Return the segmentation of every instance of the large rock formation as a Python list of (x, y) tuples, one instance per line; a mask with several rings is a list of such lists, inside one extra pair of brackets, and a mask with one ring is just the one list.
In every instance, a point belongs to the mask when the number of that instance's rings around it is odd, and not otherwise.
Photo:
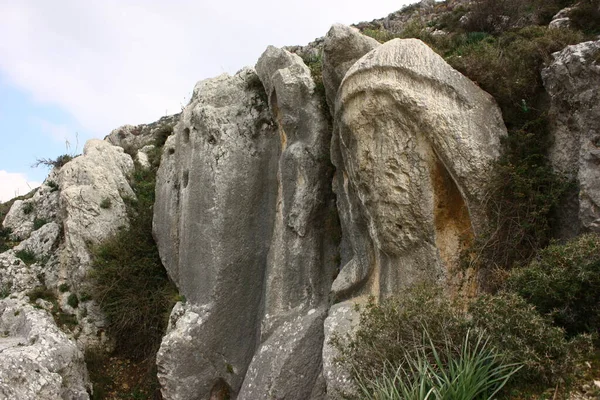
[[(116, 233), (127, 221), (124, 199), (136, 197), (127, 180), (133, 169), (133, 161), (121, 148), (99, 140), (90, 140), (85, 145), (83, 154), (53, 171), (32, 197), (15, 202), (3, 222), (3, 227), (12, 229), (12, 238), (21, 242), (0, 255), (0, 397), (24, 399), (87, 399), (91, 389), (82, 353), (91, 347), (108, 346), (109, 342), (103, 332), (104, 319), (95, 303), (81, 297), (86, 288), (87, 276), (90, 269), (92, 248)], [(76, 296), (81, 300), (77, 306), (69, 305), (69, 296)]]
[(259, 78), (253, 70), (246, 69), (234, 76), (223, 75), (197, 84), (190, 104), (185, 109), (174, 134), (166, 143), (157, 179), (154, 231), (162, 260), (169, 274), (187, 300), (187, 304), (178, 306), (172, 314), (170, 327), (158, 354), (159, 377), (166, 399), (208, 398), (218, 392), (237, 394), (258, 341), (263, 284), (277, 201), (277, 163), (282, 144), (268, 108)]
[(177, 306), (158, 356), (159, 373), (165, 398), (206, 398), (226, 392), (247, 399), (278, 398), (307, 399), (320, 372), (322, 336), (328, 293), (336, 266), (335, 243), (336, 222), (330, 188), (331, 170), (328, 158), (330, 132), (326, 113), (308, 69), (299, 56), (270, 46), (257, 63), (257, 73), (245, 69), (233, 77), (225, 76), (201, 82), (196, 87), (193, 98), (175, 129), (175, 136), (167, 141), (158, 175), (154, 225), (155, 235), (163, 261), (170, 275), (188, 300), (188, 304)]
[[(357, 322), (353, 304), (368, 295), (387, 296), (420, 279), (439, 280), (455, 275), (459, 253), (485, 223), (481, 203), (490, 164), (499, 154), (499, 138), (506, 133), (498, 108), (490, 96), (452, 68), (419, 40), (396, 40), (381, 46), (352, 28), (335, 25), (324, 39), (324, 87), (334, 120), (333, 137), (326, 106), (302, 58), (286, 50), (269, 47), (252, 69), (200, 82), (164, 150), (157, 180), (157, 199), (154, 211), (154, 232), (164, 264), (188, 302), (176, 305), (158, 356), (159, 375), (165, 399), (220, 399), (229, 396), (240, 399), (322, 399), (347, 386), (347, 376), (334, 364), (335, 350), (327, 341), (330, 335), (351, 331)], [(330, 156), (338, 169), (333, 180)], [(339, 246), (338, 212), (343, 236)], [(338, 203), (333, 202), (331, 179)], [(339, 302), (327, 315), (332, 301)]]
[(550, 159), (555, 170), (568, 178), (578, 181), (579, 192), (565, 206), (561, 211), (560, 231), (564, 237), (573, 237), (581, 231), (591, 231), (600, 232), (600, 169), (598, 165), (600, 157), (600, 89), (600, 41), (590, 41), (567, 47), (563, 50), (553, 54), (554, 61), (542, 71), (542, 77), (547, 91), (551, 97), (550, 121), (553, 144), (550, 150)]
[[(333, 287), (338, 297), (351, 290), (360, 291), (359, 286), (368, 279), (369, 293), (385, 296), (398, 291), (401, 287), (421, 279), (436, 280), (454, 270), (460, 250), (485, 223), (481, 203), (491, 163), (499, 154), (499, 138), (506, 133), (499, 109), (492, 98), (455, 70), (423, 43), (415, 39), (401, 40), (397, 39), (386, 43), (363, 56), (346, 74), (336, 97), (334, 140), (333, 155), (338, 151), (342, 159), (334, 157), (336, 168), (335, 191), (345, 206), (339, 208), (344, 235), (350, 242), (347, 247), (352, 254), (342, 254), (343, 268)], [(353, 232), (362, 232), (358, 238)]]
[(285, 50), (269, 47), (260, 58), (256, 67), (269, 99), (269, 104), (278, 126), (282, 145), (277, 174), (278, 178), (276, 189), (278, 193), (273, 234), (270, 245), (264, 290), (264, 305), (259, 348), (253, 360), (239, 397), (247, 400), (276, 398), (297, 399), (309, 399), (321, 367), (321, 349), (323, 338), (323, 321), (326, 315), (329, 289), (336, 269), (337, 224), (330, 186), (332, 169), (328, 158), (330, 138), (330, 130), (322, 98), (317, 93), (309, 70), (300, 57)]
[(82, 353), (68, 336), (58, 328), (45, 310), (36, 309), (22, 299), (5, 299), (0, 302), (0, 398), (5, 399), (34, 400), (56, 400), (60, 399), (87, 400), (91, 391)]
[[(482, 189), (485, 185), (492, 162), (499, 154), (501, 136), (507, 134), (499, 110), (493, 99), (468, 79), (453, 69), (440, 57), (420, 41), (397, 39), (375, 48), (356, 61), (345, 74), (335, 97), (335, 118), (332, 145), (332, 159), (336, 168), (334, 183), (343, 234), (340, 273), (332, 285), (332, 295), (336, 300), (353, 299), (340, 303), (326, 321), (327, 330), (326, 341), (333, 335), (349, 331), (358, 321), (351, 311), (353, 302), (363, 301), (365, 296), (386, 297), (417, 281), (446, 281), (455, 292), (473, 291), (473, 287), (462, 288), (454, 286), (465, 280), (455, 278), (462, 273), (458, 267), (459, 253), (485, 224)], [(331, 389), (342, 389), (348, 378), (331, 368), (336, 351), (328, 347), (324, 350), (325, 377)], [(335, 42), (325, 48), (325, 63), (337, 59), (336, 52), (341, 51)], [(324, 70), (332, 70), (337, 67), (325, 64)]]

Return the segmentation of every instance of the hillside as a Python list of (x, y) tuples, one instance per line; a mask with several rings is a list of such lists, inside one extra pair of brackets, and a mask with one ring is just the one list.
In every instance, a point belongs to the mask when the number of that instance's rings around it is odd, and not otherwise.
[(149, 124), (116, 128), (103, 140), (88, 140), (82, 153), (44, 161), (52, 170), (40, 189), (0, 206), (0, 399), (284, 399), (288, 400), (363, 399), (592, 399), (600, 397), (600, 235), (600, 2), (596, 0), (424, 0), (377, 20), (349, 26), (334, 24), (326, 35), (305, 46), (268, 47), (253, 67), (198, 82), (183, 112)]

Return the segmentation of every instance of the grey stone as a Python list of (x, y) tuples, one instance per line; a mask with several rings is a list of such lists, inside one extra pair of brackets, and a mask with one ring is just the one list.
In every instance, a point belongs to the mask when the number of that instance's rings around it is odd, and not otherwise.
[(333, 341), (336, 340), (340, 343), (347, 343), (347, 339), (352, 338), (358, 328), (360, 320), (360, 315), (355, 305), (365, 303), (366, 299), (361, 299), (357, 298), (332, 305), (328, 315), (324, 323), (324, 341), (322, 354), (323, 364), (323, 377), (327, 386), (327, 399), (343, 399), (345, 395), (352, 394), (356, 394), (356, 389), (352, 382), (349, 371), (344, 366), (339, 363), (338, 359), (340, 355)]
[(246, 375), (238, 400), (303, 399), (310, 399), (313, 391), (313, 386), (320, 372), (321, 354), (320, 349), (323, 343), (323, 322), (327, 312), (326, 307), (318, 310), (314, 309), (309, 310), (305, 315), (297, 315), (294, 319), (282, 323), (279, 328), (262, 343), (261, 347), (256, 353)]
[(355, 62), (367, 53), (380, 45), (375, 39), (363, 35), (355, 28), (340, 24), (334, 24), (328, 32), (325, 38), (323, 49), (323, 82), (330, 111), (333, 113), (335, 108), (335, 100), (338, 89), (346, 73)]
[(91, 389), (85, 366), (83, 355), (72, 340), (57, 328), (52, 318), (46, 311), (33, 308), (23, 300), (5, 299), (0, 301), (0, 398), (5, 399), (34, 400), (54, 400), (65, 399), (80, 400), (89, 399), (88, 393)]
[(163, 117), (157, 121), (149, 124), (134, 125), (125, 125), (114, 130), (104, 139), (113, 145), (122, 147), (130, 154), (134, 155), (144, 147), (148, 145), (162, 145), (166, 139), (172, 132), (173, 128), (179, 120), (181, 113)]
[[(280, 132), (282, 147), (278, 175), (278, 195), (273, 238), (271, 242), (266, 272), (263, 319), (261, 326), (260, 345), (250, 366), (239, 397), (248, 399), (271, 398), (308, 399), (320, 371), (323, 321), (322, 310), (315, 316), (311, 314), (326, 307), (333, 274), (337, 270), (335, 237), (338, 233), (330, 186), (331, 168), (328, 159), (330, 130), (322, 100), (317, 92), (309, 70), (299, 57), (283, 49), (269, 47), (259, 59), (256, 68), (269, 97), (270, 105)], [(287, 340), (287, 352), (275, 351)], [(297, 326), (295, 333), (291, 337), (290, 326)], [(298, 373), (299, 364), (303, 372)]]
[[(124, 198), (136, 198), (128, 182), (128, 177), (133, 171), (133, 162), (130, 156), (124, 153), (123, 149), (101, 140), (91, 139), (85, 144), (83, 154), (62, 167), (58, 175), (58, 183), (60, 187), (60, 212), (64, 230), (65, 242), (61, 250), (62, 260), (66, 276), (70, 277), (71, 284), (76, 287), (84, 280), (90, 264), (90, 247), (101, 243), (118, 232), (118, 228), (129, 225)], [(110, 202), (110, 207), (104, 209), (101, 205), (107, 198)]]
[[(162, 260), (169, 274), (189, 303), (187, 310), (165, 337), (157, 358), (164, 398), (169, 399), (209, 398), (211, 392), (225, 390), (236, 396), (258, 341), (262, 292), (277, 199), (277, 163), (281, 149), (280, 139), (267, 104), (260, 80), (252, 69), (244, 69), (234, 76), (224, 75), (196, 84), (191, 102), (184, 110), (174, 135), (166, 143), (157, 177), (154, 232)], [(177, 384), (184, 378), (186, 385)]]
[(600, 231), (600, 169), (598, 165), (600, 157), (600, 66), (597, 60), (600, 53), (600, 41), (590, 41), (567, 47), (563, 50), (553, 54), (553, 62), (541, 72), (544, 85), (551, 98), (550, 116), (553, 145), (550, 151), (550, 159), (553, 166), (558, 173), (578, 182), (579, 192), (560, 211), (560, 235), (567, 238), (575, 236), (581, 231)]
[(54, 222), (50, 222), (33, 232), (29, 238), (23, 241), (13, 248), (14, 252), (25, 250), (32, 252), (38, 261), (46, 257), (49, 257), (55, 248), (60, 234), (60, 226)]

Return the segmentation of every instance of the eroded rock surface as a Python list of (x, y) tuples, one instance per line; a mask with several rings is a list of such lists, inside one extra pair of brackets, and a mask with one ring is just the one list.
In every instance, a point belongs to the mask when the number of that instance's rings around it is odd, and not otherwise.
[(80, 400), (89, 399), (88, 391), (91, 391), (82, 353), (66, 334), (59, 330), (50, 316), (46, 311), (34, 308), (21, 299), (2, 299), (0, 303), (0, 398), (5, 399), (36, 400), (52, 400), (67, 399)]
[[(308, 399), (320, 371), (323, 324), (332, 279), (337, 267), (336, 258), (338, 229), (330, 183), (332, 171), (328, 158), (330, 138), (330, 129), (322, 99), (317, 92), (309, 70), (300, 57), (285, 50), (270, 46), (259, 59), (256, 68), (269, 98), (269, 104), (278, 127), (281, 141), (281, 151), (277, 175), (277, 200), (273, 235), (270, 245), (264, 290), (264, 307), (261, 327), (260, 346), (251, 364), (239, 397), (241, 399), (268, 399), (273, 398)], [(278, 350), (287, 342), (286, 352)]]
[[(273, 229), (277, 197), (277, 163), (281, 149), (280, 138), (271, 116), (259, 78), (253, 70), (245, 69), (234, 76), (224, 75), (197, 83), (190, 105), (185, 109), (173, 136), (166, 143), (157, 179), (157, 194), (155, 208), (154, 231), (162, 260), (169, 274), (188, 301), (177, 321), (168, 332), (158, 355), (159, 376), (166, 399), (208, 398), (213, 391), (237, 394), (258, 340), (262, 294), (269, 244)], [(185, 385), (177, 384), (183, 379), (187, 381)]]
[(590, 41), (567, 47), (563, 50), (553, 54), (554, 61), (541, 72), (545, 87), (551, 98), (551, 107), (550, 111), (551, 129), (554, 141), (550, 153), (550, 159), (556, 171), (578, 182), (579, 193), (569, 201), (561, 211), (561, 234), (566, 237), (572, 237), (583, 231), (600, 231), (600, 169), (598, 165), (600, 158), (600, 80), (600, 41)]
[[(460, 251), (486, 222), (481, 209), (482, 193), (492, 161), (499, 155), (500, 137), (507, 133), (495, 101), (471, 81), (452, 68), (421, 41), (396, 39), (382, 45), (363, 56), (345, 75), (336, 99), (334, 132), (341, 159), (334, 157), (338, 176), (334, 183), (336, 192), (342, 204), (340, 210), (344, 235), (349, 241), (348, 247), (353, 255), (342, 269), (334, 285), (340, 297), (350, 290), (360, 291), (361, 283), (368, 279), (366, 290), (377, 296), (386, 296), (415, 281), (441, 279), (456, 267)], [(369, 237), (367, 250), (360, 235)]]
[(83, 155), (74, 159), (61, 168), (58, 177), (58, 183), (60, 187), (60, 206), (65, 238), (63, 254), (65, 265), (73, 269), (69, 270), (71, 284), (76, 286), (83, 281), (89, 268), (91, 246), (99, 244), (116, 233), (121, 226), (126, 226), (128, 222), (124, 198), (135, 198), (135, 194), (129, 184), (128, 177), (133, 171), (133, 160), (122, 148), (101, 140), (92, 139), (85, 144)]
[(335, 111), (335, 101), (338, 89), (346, 73), (354, 64), (359, 59), (367, 53), (381, 44), (374, 39), (366, 36), (362, 34), (355, 28), (340, 24), (334, 24), (328, 32), (325, 38), (323, 48), (323, 83), (325, 87), (326, 95), (329, 108), (332, 113)]
[[(321, 348), (329, 291), (336, 268), (337, 224), (330, 184), (332, 169), (328, 159), (330, 130), (323, 100), (317, 92), (309, 70), (300, 57), (286, 50), (269, 47), (259, 60), (256, 73), (248, 68), (233, 77), (226, 75), (198, 83), (191, 103), (185, 110), (173, 136), (167, 141), (158, 175), (154, 229), (161, 256), (169, 274), (189, 301), (173, 310), (169, 332), (164, 339), (158, 356), (159, 374), (165, 398), (208, 398), (226, 392), (241, 399), (266, 399), (276, 396), (301, 400), (311, 396), (321, 370)], [(288, 344), (286, 351), (279, 351), (284, 342)]]
[(124, 148), (129, 154), (134, 154), (145, 146), (152, 145), (163, 145), (168, 136), (172, 134), (173, 128), (179, 120), (181, 113), (163, 117), (157, 121), (149, 124), (134, 125), (125, 125), (114, 130), (105, 138), (110, 144)]

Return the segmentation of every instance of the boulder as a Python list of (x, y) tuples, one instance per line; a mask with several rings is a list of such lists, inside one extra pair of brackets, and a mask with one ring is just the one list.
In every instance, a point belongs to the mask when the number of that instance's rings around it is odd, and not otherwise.
[(573, 7), (568, 7), (561, 10), (553, 16), (551, 21), (548, 26), (551, 29), (566, 29), (571, 28), (572, 24), (569, 16), (571, 11), (573, 10)]
[(36, 309), (22, 300), (12, 299), (0, 300), (0, 398), (26, 400), (51, 400), (66, 399), (81, 400), (88, 399), (91, 389), (82, 353), (72, 341), (61, 331), (56, 326), (50, 315), (44, 310)]
[(598, 165), (600, 158), (600, 73), (600, 41), (590, 41), (566, 47), (563, 51), (552, 54), (553, 62), (541, 72), (544, 85), (551, 99), (551, 105), (549, 114), (553, 144), (550, 150), (550, 160), (555, 170), (560, 174), (577, 181), (579, 192), (570, 199), (560, 211), (560, 235), (566, 238), (573, 237), (582, 231), (591, 231), (600, 232), (600, 169)]
[[(90, 254), (91, 246), (99, 244), (117, 233), (119, 228), (128, 224), (127, 214), (124, 199), (129, 198), (134, 199), (135, 195), (128, 181), (128, 177), (133, 171), (133, 162), (130, 156), (124, 153), (122, 148), (101, 140), (91, 139), (85, 144), (83, 154), (63, 166), (58, 173), (58, 182), (60, 189), (60, 211), (64, 232), (64, 246), (62, 250), (63, 262), (66, 276), (69, 276), (72, 286), (77, 287), (83, 282), (90, 265)], [(111, 204), (107, 208), (106, 203)]]
[(333, 113), (335, 109), (335, 100), (338, 89), (346, 73), (352, 66), (355, 62), (367, 53), (380, 45), (380, 43), (374, 39), (361, 34), (358, 29), (340, 24), (334, 24), (330, 29), (325, 37), (323, 48), (323, 82), (330, 111)]
[(337, 168), (337, 178), (334, 182), (344, 237), (342, 259), (343, 266), (334, 284), (336, 299), (369, 293), (377, 297), (389, 295), (414, 282), (425, 280), (434, 281), (453, 276), (457, 271), (459, 253), (486, 224), (482, 203), (491, 165), (500, 152), (500, 137), (506, 134), (500, 111), (492, 97), (454, 69), (421, 41), (414, 39), (394, 39), (372, 50), (355, 63), (346, 74), (340, 86), (335, 102), (335, 119), (332, 159)]
[[(240, 399), (268, 399), (272, 397), (303, 400), (309, 398), (320, 370), (324, 312), (333, 275), (337, 269), (337, 244), (334, 239), (339, 234), (330, 184), (332, 171), (328, 158), (330, 138), (330, 127), (322, 99), (317, 91), (309, 70), (300, 57), (285, 50), (270, 46), (257, 61), (256, 70), (267, 92), (269, 103), (280, 133), (281, 143), (277, 187), (277, 206), (274, 218), (274, 230), (267, 261), (263, 315), (259, 348), (256, 352), (240, 393)], [(278, 350), (287, 341), (286, 352)]]
[(270, 240), (272, 236), (277, 197), (277, 165), (282, 144), (267, 104), (262, 84), (253, 69), (244, 69), (234, 76), (224, 75), (196, 84), (191, 102), (185, 109), (172, 137), (167, 140), (157, 176), (156, 196), (153, 227), (161, 258), (170, 276), (188, 301), (181, 318), (171, 315), (178, 321), (172, 324), (163, 340), (157, 360), (164, 399), (210, 398), (211, 393), (227, 393), (233, 397), (238, 393), (258, 340), (261, 302)]
[(18, 240), (24, 240), (28, 238), (35, 229), (36, 223), (56, 221), (58, 218), (58, 208), (59, 197), (57, 179), (57, 171), (55, 168), (40, 187), (36, 189), (31, 197), (21, 200), (15, 200), (1, 225), (5, 228), (10, 228), (12, 238)]

